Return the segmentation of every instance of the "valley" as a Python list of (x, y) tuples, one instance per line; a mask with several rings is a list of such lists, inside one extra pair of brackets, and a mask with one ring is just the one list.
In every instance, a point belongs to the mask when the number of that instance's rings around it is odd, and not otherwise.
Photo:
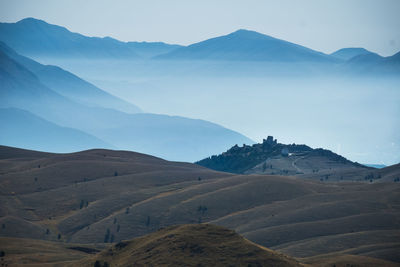
[[(231, 12), (241, 1), (215, 2), (129, 1), (119, 4), (93, 1), (38, 1), (2, 0), (0, 7), (0, 265), (40, 267), (192, 266), (359, 267), (400, 266), (400, 56), (397, 31), (399, 4), (388, 1), (364, 4), (332, 2), (313, 4), (309, 1), (258, 1)], [(325, 28), (318, 32), (315, 27)]]

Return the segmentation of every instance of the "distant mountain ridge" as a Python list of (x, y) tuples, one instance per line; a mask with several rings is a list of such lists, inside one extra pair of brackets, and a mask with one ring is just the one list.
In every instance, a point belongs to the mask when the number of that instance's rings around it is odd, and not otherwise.
[[(115, 148), (115, 147), (93, 136), (81, 131), (71, 128), (62, 127), (41, 118), (27, 111), (14, 108), (0, 108), (0, 124), (4, 126), (0, 132), (0, 144), (7, 144), (16, 147), (23, 147), (30, 149), (39, 150), (45, 148), (50, 152), (64, 151), (65, 152), (72, 152), (91, 148), (95, 147), (100, 148)], [(29, 133), (29, 144), (27, 141), (27, 133)]]
[(342, 48), (330, 54), (332, 56), (346, 61), (356, 56), (363, 55), (373, 54), (377, 55), (377, 54), (367, 50), (364, 48)]
[[(250, 139), (236, 132), (210, 122), (180, 117), (146, 113), (137, 113), (131, 114), (117, 110), (118, 104), (114, 107), (109, 105), (115, 98), (68, 72), (54, 66), (44, 66), (39, 63), (17, 54), (10, 48), (4, 45), (0, 45), (0, 108), (13, 108), (25, 110), (42, 119), (63, 127), (72, 128), (96, 137), (115, 148), (134, 150), (173, 160), (192, 161), (225, 149), (235, 143), (253, 143)], [(24, 131), (17, 133), (25, 136), (25, 143), (17, 143), (22, 147), (37, 148), (30, 143), (29, 132)], [(59, 150), (50, 143), (44, 142), (40, 149), (44, 151), (65, 152), (65, 149)], [(12, 136), (8, 135), (0, 143), (4, 145), (15, 145)], [(99, 101), (95, 102), (96, 94), (102, 97)], [(65, 135), (60, 134), (60, 143)], [(13, 129), (9, 125), (9, 130)]]
[(139, 59), (145, 55), (145, 57), (154, 56), (159, 53), (164, 53), (177, 48), (179, 46), (160, 43), (122, 42), (110, 37), (88, 37), (81, 34), (71, 32), (66, 28), (59, 26), (50, 24), (42, 20), (31, 18), (27, 18), (14, 23), (0, 23), (0, 41), (4, 42), (20, 53), (27, 56), (42, 57), (84, 58), (88, 59), (99, 58)]
[[(0, 53), (5, 56), (14, 61), (23, 66), (39, 79), (42, 84), (50, 88), (59, 94), (71, 100), (93, 107), (101, 107), (112, 108), (129, 113), (136, 113), (141, 112), (140, 108), (133, 104), (127, 102), (104, 91), (78, 77), (73, 74), (62, 69), (56, 66), (47, 65), (43, 65), (31, 59), (18, 54), (4, 43), (0, 41)], [(4, 64), (6, 60), (5, 58), (2, 63)]]
[(227, 35), (213, 38), (184, 47), (182, 47), (163, 55), (156, 56), (156, 59), (185, 60), (201, 59), (206, 60), (228, 60), (261, 61), (274, 61), (293, 62), (302, 61), (325, 62), (332, 62), (336, 59), (320, 52), (292, 43), (253, 31), (241, 29)]
[[(226, 62), (230, 64), (234, 62), (271, 63), (301, 63), (306, 65), (304, 69), (310, 72), (317, 70), (323, 70), (328, 73), (337, 72), (356, 74), (379, 74), (383, 73), (396, 74), (400, 71), (398, 61), (395, 55), (388, 57), (382, 57), (363, 48), (343, 48), (329, 55), (303, 46), (250, 30), (241, 29), (226, 35), (213, 38), (186, 46), (176, 45), (159, 42), (124, 42), (108, 37), (88, 37), (81, 34), (71, 32), (66, 28), (48, 23), (42, 20), (31, 18), (27, 18), (14, 23), (0, 23), (0, 39), (19, 53), (39, 60), (58, 65), (65, 60), (126, 60), (131, 61), (142, 60), (146, 61), (150, 59), (168, 61), (203, 61)], [(363, 59), (374, 54), (375, 59)], [(296, 72), (298, 68), (294, 65), (292, 71)], [(324, 63), (325, 69), (318, 63)], [(267, 65), (265, 71), (270, 72)], [(236, 67), (240, 64), (232, 64)], [(354, 59), (354, 62), (347, 62)]]

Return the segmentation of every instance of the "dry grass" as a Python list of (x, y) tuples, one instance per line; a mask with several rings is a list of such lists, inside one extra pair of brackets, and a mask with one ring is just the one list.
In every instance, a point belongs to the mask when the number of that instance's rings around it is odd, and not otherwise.
[[(399, 262), (395, 255), (400, 253), (397, 247), (385, 248), (372, 246), (369, 250), (357, 250), (366, 245), (382, 245), (394, 243), (392, 236), (398, 236), (400, 231), (400, 183), (358, 183), (354, 182), (324, 183), (290, 177), (263, 175), (237, 175), (212, 171), (194, 164), (173, 162), (133, 152), (102, 150), (93, 150), (69, 154), (51, 154), (0, 147), (0, 237), (16, 237), (87, 244), (104, 242), (108, 228), (114, 242), (146, 235), (169, 225), (209, 222), (230, 228), (254, 242), (283, 252), (290, 255), (304, 258), (333, 253), (360, 255)], [(397, 174), (399, 165), (383, 171)]]

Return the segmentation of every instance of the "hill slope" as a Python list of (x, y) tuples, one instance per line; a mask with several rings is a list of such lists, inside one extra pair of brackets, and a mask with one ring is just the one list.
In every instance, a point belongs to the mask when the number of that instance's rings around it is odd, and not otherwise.
[[(95, 147), (102, 148), (113, 148), (113, 146), (95, 137), (78, 130), (70, 128), (61, 127), (55, 124), (45, 120), (29, 112), (19, 109), (11, 108), (5, 109), (0, 107), (0, 124), (3, 125), (0, 134), (0, 144), (18, 147), (25, 147), (29, 149), (48, 151), (59, 151), (72, 152)], [(26, 140), (28, 133), (29, 135), (29, 144)]]
[(205, 224), (197, 225), (185, 225), (169, 227), (148, 235), (128, 241), (119, 242), (111, 248), (95, 256), (79, 262), (80, 266), (92, 266), (97, 262), (103, 265), (106, 261), (111, 266), (279, 266), (301, 266), (297, 261), (291, 258), (254, 244), (243, 238), (234, 232), (225, 228), (217, 226)]
[[(305, 177), (312, 177), (315, 179), (328, 179), (327, 176), (332, 180), (354, 179), (359, 179), (360, 174), (367, 170), (372, 169), (363, 165), (349, 161), (343, 157), (328, 150), (320, 149), (313, 149), (305, 145), (287, 145), (279, 143), (270, 136), (266, 140), (264, 139), (262, 144), (255, 144), (251, 146), (244, 145), (243, 147), (235, 146), (221, 154), (210, 157), (197, 162), (199, 165), (219, 171), (225, 171), (234, 173), (255, 174), (301, 175)], [(353, 172), (353, 175), (340, 175), (343, 171)]]
[[(332, 253), (339, 255), (359, 255), (400, 262), (394, 248), (399, 247), (400, 206), (398, 195), (400, 191), (400, 183), (324, 183), (282, 176), (260, 175), (235, 175), (213, 171), (194, 164), (170, 162), (147, 155), (124, 151), (92, 150), (69, 154), (55, 154), (35, 152), (0, 146), (0, 226), (0, 236), (40, 239), (78, 243), (88, 243), (117, 242), (151, 233), (163, 227), (179, 224), (209, 222), (230, 228), (256, 243), (285, 253), (289, 255), (303, 258)], [(392, 174), (399, 166), (393, 166)]]
[(55, 66), (47, 65), (43, 65), (31, 59), (18, 54), (4, 43), (0, 41), (0, 52), (24, 67), (35, 75), (40, 81), (44, 85), (50, 88), (59, 94), (72, 100), (88, 106), (112, 108), (129, 113), (135, 113), (142, 111), (136, 106), (110, 94), (78, 77), (73, 74)]
[(262, 61), (280, 61), (287, 62), (310, 61), (324, 62), (335, 61), (331, 57), (320, 52), (317, 52), (302, 46), (278, 39), (252, 31), (244, 30), (239, 30), (230, 34), (210, 39), (184, 47), (179, 48), (171, 52), (156, 57), (157, 59), (184, 60), (207, 60)]

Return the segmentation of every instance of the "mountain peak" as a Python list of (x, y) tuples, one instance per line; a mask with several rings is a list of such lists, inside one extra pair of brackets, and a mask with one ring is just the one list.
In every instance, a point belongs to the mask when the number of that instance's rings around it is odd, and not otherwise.
[(216, 60), (251, 61), (291, 62), (310, 61), (318, 61), (322, 62), (333, 61), (334, 59), (324, 54), (299, 45), (275, 38), (255, 31), (244, 29), (240, 29), (229, 34), (213, 38), (184, 47), (179, 48), (169, 53), (156, 57), (159, 59), (180, 59)]
[(33, 24), (49, 24), (46, 21), (38, 19), (32, 17), (29, 17), (22, 19), (15, 23), (20, 24), (28, 24), (26, 23)]
[(260, 33), (256, 31), (244, 29), (240, 29), (227, 35), (228, 36), (233, 36), (241, 38), (246, 38), (246, 39), (250, 38), (254, 39), (255, 38), (260, 38), (277, 39), (270, 36)]

